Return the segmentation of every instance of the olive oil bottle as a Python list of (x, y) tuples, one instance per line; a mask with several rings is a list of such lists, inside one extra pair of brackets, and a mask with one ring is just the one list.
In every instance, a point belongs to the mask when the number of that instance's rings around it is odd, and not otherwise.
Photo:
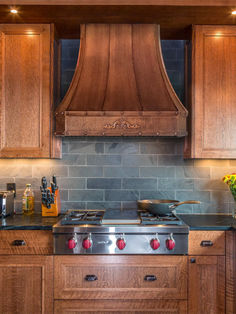
[(26, 188), (23, 195), (22, 200), (22, 206), (23, 214), (25, 215), (29, 215), (33, 214), (34, 210), (34, 193), (31, 187), (31, 184), (26, 184)]

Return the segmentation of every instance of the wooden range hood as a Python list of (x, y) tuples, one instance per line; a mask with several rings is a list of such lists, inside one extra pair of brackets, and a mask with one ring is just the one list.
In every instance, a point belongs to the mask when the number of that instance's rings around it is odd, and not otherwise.
[(162, 57), (160, 43), (159, 26), (155, 24), (82, 24), (81, 29), (81, 43), (79, 56), (73, 79), (66, 95), (56, 111), (56, 135), (67, 136), (79, 136), (83, 135), (94, 136), (182, 136), (186, 136), (186, 123), (187, 111), (178, 98), (173, 89), (167, 75)]

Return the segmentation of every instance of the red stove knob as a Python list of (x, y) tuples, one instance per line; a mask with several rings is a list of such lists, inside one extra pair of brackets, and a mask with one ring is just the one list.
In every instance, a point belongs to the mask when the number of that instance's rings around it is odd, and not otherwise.
[(153, 250), (157, 250), (160, 246), (160, 242), (158, 238), (154, 238), (150, 241), (150, 245)]
[(123, 250), (125, 248), (126, 244), (125, 240), (123, 238), (119, 238), (116, 243), (118, 248), (120, 249), (118, 250)]
[(168, 250), (173, 250), (175, 246), (175, 241), (172, 234), (171, 233), (169, 237), (166, 241), (166, 246)]
[(84, 249), (88, 249), (91, 248), (92, 244), (92, 241), (90, 237), (88, 237), (84, 239), (82, 243), (82, 245)]
[(68, 248), (70, 249), (74, 249), (75, 248), (77, 243), (75, 239), (73, 238), (72, 238), (68, 240)]

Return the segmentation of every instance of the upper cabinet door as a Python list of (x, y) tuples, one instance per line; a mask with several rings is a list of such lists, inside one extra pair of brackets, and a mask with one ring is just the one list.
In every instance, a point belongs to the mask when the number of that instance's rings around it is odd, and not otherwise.
[(23, 158), (48, 158), (59, 157), (60, 153), (59, 145), (53, 137), (52, 132), (52, 123), (53, 87), (51, 82), (53, 75), (53, 66), (51, 62), (53, 55), (53, 30), (51, 25), (30, 25), (2, 24), (0, 27), (0, 113), (1, 117), (0, 128), (0, 157)]
[(190, 143), (185, 153), (185, 157), (198, 158), (236, 158), (236, 26), (212, 26), (196, 25), (193, 30), (192, 74), (192, 117)]

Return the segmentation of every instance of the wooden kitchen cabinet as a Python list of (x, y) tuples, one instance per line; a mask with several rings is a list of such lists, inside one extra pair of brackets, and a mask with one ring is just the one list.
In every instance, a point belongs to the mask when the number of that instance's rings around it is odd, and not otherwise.
[(56, 64), (57, 49), (57, 45), (54, 39), (54, 25), (40, 24), (0, 24), (0, 122), (0, 157), (21, 158), (56, 158), (60, 157), (60, 139), (53, 137), (53, 106), (57, 99), (58, 91), (54, 88), (53, 83), (56, 79), (57, 69), (54, 65)]
[(0, 230), (0, 254), (5, 255), (48, 255), (53, 254), (53, 237), (51, 231), (43, 230)]
[[(56, 299), (171, 299), (187, 299), (187, 256), (141, 256), (110, 255), (92, 256), (81, 255), (79, 256), (54, 256), (54, 295)], [(146, 276), (155, 276), (155, 280), (147, 280)], [(93, 276), (95, 280), (89, 280), (88, 276)]]
[(56, 300), (54, 303), (54, 314), (80, 314), (84, 313), (95, 314), (113, 313), (120, 314), (135, 314), (139, 313), (146, 314), (171, 314), (187, 314), (187, 301), (176, 301), (170, 300), (166, 301), (154, 300), (147, 300), (141, 299), (143, 300)]
[(212, 255), (216, 256), (221, 255), (225, 256), (225, 231), (211, 231), (198, 230), (194, 231), (190, 231), (189, 234), (189, 245), (188, 254), (191, 255)]
[[(133, 256), (115, 255), (88, 256), (83, 255), (79, 256), (54, 256), (54, 314), (85, 313), (132, 313), (156, 313), (165, 314), (170, 313), (183, 314), (187, 313), (187, 256)], [(155, 276), (155, 280), (151, 281), (144, 280), (148, 276)], [(85, 280), (89, 276), (93, 276), (97, 280)]]
[(192, 314), (221, 314), (225, 313), (225, 256), (189, 256), (189, 277), (188, 288), (189, 292), (188, 297), (188, 312)]
[(53, 314), (53, 256), (48, 255), (52, 253), (52, 232), (45, 230), (0, 230), (0, 313), (15, 314)]
[(226, 234), (226, 314), (235, 314), (236, 312), (236, 231), (227, 231)]
[(185, 158), (236, 158), (236, 66), (236, 26), (202, 25), (196, 25), (193, 27), (192, 52), (192, 81), (191, 94), (192, 101), (190, 113), (191, 125), (188, 140), (186, 141), (185, 154)]
[(225, 231), (204, 231), (190, 231), (189, 236), (188, 278), (188, 312), (192, 314), (221, 314), (225, 313), (225, 304), (226, 300), (225, 296), (226, 280), (225, 245)]
[(24, 256), (14, 255), (10, 256), (0, 255), (0, 313), (15, 314), (53, 314), (53, 256)]

